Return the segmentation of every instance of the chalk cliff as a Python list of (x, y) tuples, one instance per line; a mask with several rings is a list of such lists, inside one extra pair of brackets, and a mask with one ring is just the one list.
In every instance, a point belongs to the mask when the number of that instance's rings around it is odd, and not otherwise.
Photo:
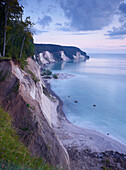
[(66, 150), (58, 138), (53, 129), (53, 126), (57, 124), (58, 126), (58, 117), (56, 109), (58, 103), (57, 99), (52, 96), (48, 92), (44, 84), (41, 80), (40, 72), (39, 69), (39, 65), (29, 58), (28, 61), (28, 66), (24, 71), (17, 65), (19, 64), (12, 61), (2, 61), (0, 64), (0, 105), (12, 115), (14, 121), (13, 122), (14, 126), (17, 130), (17, 132), (22, 140), (28, 147), (30, 151), (34, 154), (40, 155), (53, 165), (56, 166), (62, 167), (65, 169), (69, 169), (69, 158), (68, 154)]
[(43, 64), (47, 64), (53, 62), (67, 61), (75, 59), (73, 60), (84, 60), (89, 59), (89, 55), (88, 57), (87, 54), (78, 48), (77, 47), (65, 46), (56, 45), (50, 44), (35, 44), (35, 54), (34, 59), (37, 60), (40, 65)]

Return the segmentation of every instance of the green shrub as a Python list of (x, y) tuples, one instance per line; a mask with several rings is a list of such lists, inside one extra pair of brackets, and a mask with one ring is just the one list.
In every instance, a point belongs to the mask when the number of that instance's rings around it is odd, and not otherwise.
[(6, 60), (7, 61), (13, 59), (10, 57), (1, 57), (0, 60), (3, 61), (1, 60)]
[(27, 107), (30, 108), (30, 104), (27, 104)]
[(42, 73), (41, 76), (50, 75), (53, 73), (48, 69), (47, 70), (45, 69), (44, 68)]
[(54, 79), (58, 79), (58, 77), (55, 73), (53, 76)]
[(46, 71), (46, 75), (51, 75), (53, 73), (51, 71), (47, 69)]
[(32, 79), (35, 83), (35, 84), (39, 81), (41, 81), (37, 78), (39, 77), (36, 77), (34, 73), (32, 71), (28, 70), (27, 69), (27, 73), (29, 73), (30, 74)]

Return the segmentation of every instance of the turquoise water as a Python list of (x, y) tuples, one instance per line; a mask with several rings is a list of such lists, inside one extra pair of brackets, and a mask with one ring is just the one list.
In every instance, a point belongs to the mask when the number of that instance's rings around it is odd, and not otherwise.
[[(90, 59), (85, 62), (73, 63), (75, 62), (60, 63), (52, 64), (49, 66), (52, 71), (56, 73), (69, 73), (75, 75), (75, 77), (69, 79), (65, 79), (51, 80), (51, 87), (54, 92), (62, 99), (64, 104), (63, 107), (64, 112), (68, 120), (81, 127), (82, 127), (99, 131), (105, 134), (109, 133), (109, 137), (110, 136), (120, 141), (126, 145), (126, 54), (90, 54)], [(79, 103), (74, 103), (76, 99)], [(92, 106), (96, 104), (96, 107)]]

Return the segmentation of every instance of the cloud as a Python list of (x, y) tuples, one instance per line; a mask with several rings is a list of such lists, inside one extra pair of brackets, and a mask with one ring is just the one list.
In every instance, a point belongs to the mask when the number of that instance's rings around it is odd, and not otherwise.
[(68, 27), (61, 27), (57, 29), (60, 31), (68, 32), (72, 30)]
[(59, 3), (67, 19), (69, 20), (70, 24), (71, 27), (78, 31), (97, 30), (99, 30), (106, 26), (110, 24), (112, 20), (112, 18), (116, 11), (119, 7), (120, 2), (124, 1), (122, 0), (83, 0), (57, 0)]
[(48, 26), (49, 26), (52, 21), (52, 18), (49, 16), (46, 15), (42, 18), (39, 17), (37, 22), (35, 22), (43, 27), (41, 28), (44, 28)]
[(117, 28), (116, 27), (112, 27), (114, 28), (110, 31), (107, 32), (109, 33), (104, 35), (109, 36), (110, 39), (125, 39), (126, 37), (126, 3), (122, 3), (118, 6), (120, 7), (118, 8), (120, 12), (120, 16), (119, 21), (121, 24), (121, 26)]
[(108, 31), (108, 34), (105, 34), (105, 35), (110, 37), (112, 39), (124, 39), (126, 36), (126, 23), (121, 26), (122, 27), (116, 28), (114, 26), (112, 31)]
[(76, 33), (71, 33), (71, 35), (85, 35), (94, 34), (92, 33), (84, 33), (74, 32)]
[(19, 0), (19, 4), (23, 4), (21, 5), (28, 7), (28, 3), (27, 0)]
[(126, 45), (122, 45), (119, 47), (126, 47)]
[(63, 24), (59, 23), (54, 24), (59, 27), (62, 27), (62, 25)]
[(122, 3), (121, 5), (120, 3), (119, 9), (122, 13), (126, 14), (126, 3)]
[(44, 33), (47, 33), (49, 31), (44, 31), (36, 29), (34, 29), (34, 33), (37, 35)]

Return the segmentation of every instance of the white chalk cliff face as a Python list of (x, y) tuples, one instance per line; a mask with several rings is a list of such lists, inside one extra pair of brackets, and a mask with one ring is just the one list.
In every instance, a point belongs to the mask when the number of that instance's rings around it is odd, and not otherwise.
[(46, 51), (42, 53), (39, 53), (39, 57), (42, 64), (46, 64), (54, 62), (56, 62), (53, 57), (53, 54), (49, 53), (51, 52)]
[(76, 55), (73, 55), (74, 59), (85, 59), (85, 56), (83, 54), (82, 56), (80, 52), (77, 52)]
[[(55, 55), (47, 51), (44, 52), (40, 53), (39, 52), (39, 56), (40, 64), (45, 64), (43, 65), (47, 64), (57, 62), (54, 58), (56, 58), (53, 56)], [(69, 57), (65, 55), (64, 51), (60, 51), (59, 54), (60, 54), (59, 58), (60, 56), (61, 61), (66, 61), (64, 62), (69, 61), (70, 61), (70, 58)], [(73, 55), (73, 59), (77, 60), (82, 59), (86, 59), (86, 57), (79, 52), (76, 52), (76, 55)]]
[[(27, 145), (33, 154), (38, 154), (48, 160), (54, 165), (59, 165), (65, 168), (66, 166), (69, 170), (69, 158), (68, 153), (55, 133), (52, 126), (58, 126), (59, 123), (57, 110), (58, 100), (49, 94), (44, 92), (45, 87), (44, 83), (41, 79), (40, 70), (40, 66), (31, 59), (29, 57), (28, 62), (28, 66), (24, 72), (17, 64), (16, 66), (14, 62), (4, 62), (0, 63), (0, 72), (1, 70), (3, 75), (9, 71), (9, 75), (7, 77), (4, 81), (0, 83), (0, 104), (4, 106), (5, 110), (6, 110), (12, 114), (15, 124), (14, 122), (15, 127), (19, 130), (19, 134), (22, 139)], [(33, 134), (29, 136), (26, 131), (20, 130), (20, 128), (23, 129), (28, 128), (30, 133)], [(53, 60), (50, 55), (46, 53), (47, 56), (52, 62)]]
[(61, 51), (61, 57), (63, 61), (69, 61), (70, 59), (65, 55), (64, 51)]

